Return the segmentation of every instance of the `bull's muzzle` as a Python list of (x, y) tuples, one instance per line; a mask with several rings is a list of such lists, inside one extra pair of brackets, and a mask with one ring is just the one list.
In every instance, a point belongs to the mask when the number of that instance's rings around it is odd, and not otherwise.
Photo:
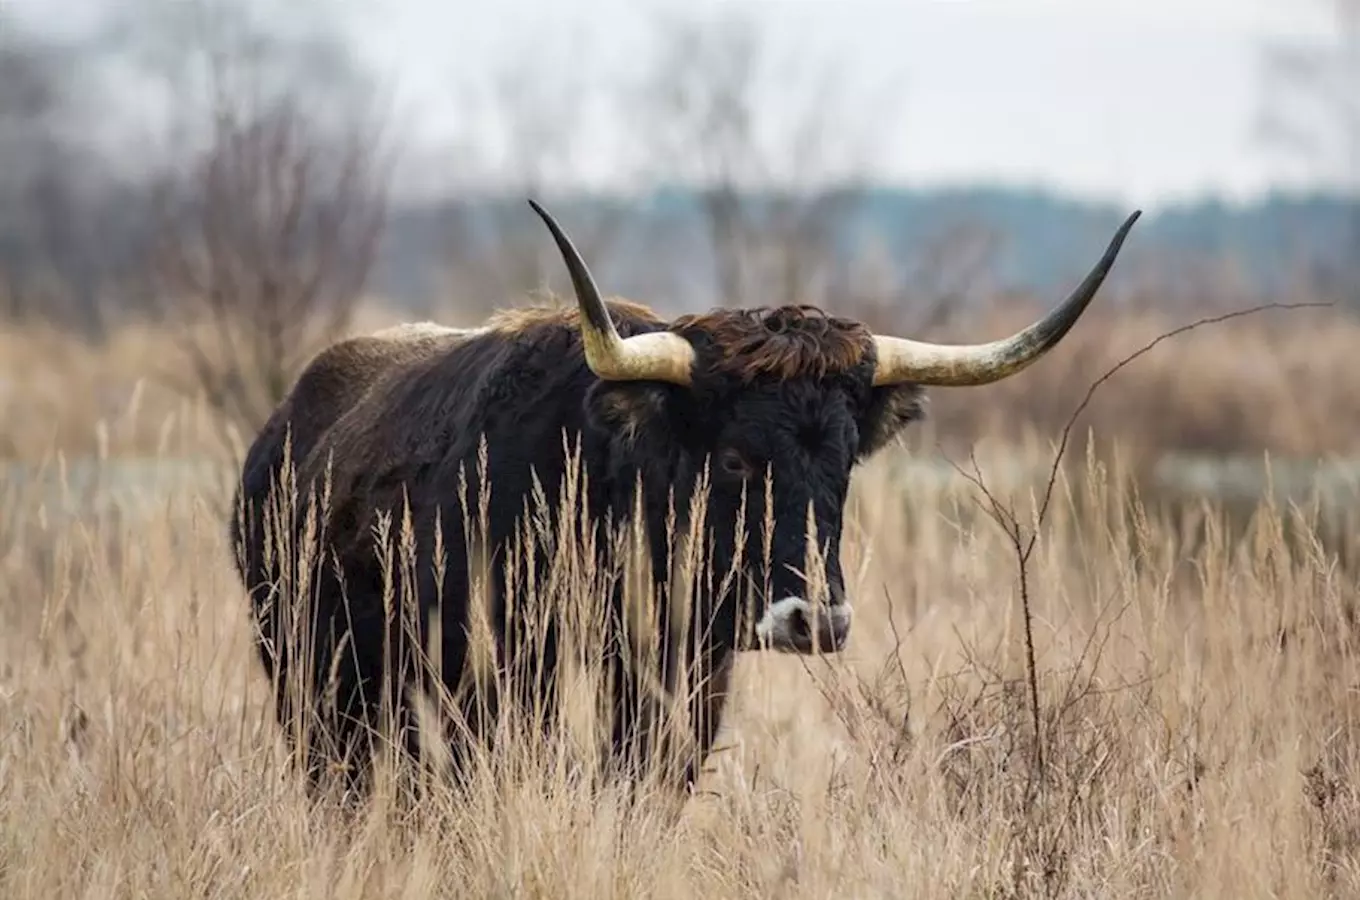
[(815, 606), (798, 596), (788, 596), (770, 605), (755, 628), (758, 647), (782, 652), (805, 654), (816, 652), (838, 652), (845, 646), (851, 626), (852, 610), (847, 602), (825, 603)]

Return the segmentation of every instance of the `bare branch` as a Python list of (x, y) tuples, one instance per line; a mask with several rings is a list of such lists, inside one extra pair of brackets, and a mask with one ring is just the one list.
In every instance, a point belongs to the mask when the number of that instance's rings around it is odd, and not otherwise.
[(363, 294), (386, 217), (387, 173), (374, 124), (357, 117), (344, 128), (329, 126), (309, 113), (308, 97), (284, 93), (262, 103), (254, 90), (237, 90), (221, 78), (212, 105), (211, 141), (182, 175), (168, 174), (162, 186), (156, 241), (151, 258), (152, 285), (160, 313), (178, 328), (181, 348), (194, 372), (194, 386), (215, 409), (246, 428), (260, 427), (312, 354), (345, 334)]

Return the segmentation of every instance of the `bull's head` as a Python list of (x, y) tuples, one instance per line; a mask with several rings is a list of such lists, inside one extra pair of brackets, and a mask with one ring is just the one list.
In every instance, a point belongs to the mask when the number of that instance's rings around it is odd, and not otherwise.
[[(688, 483), (708, 471), (708, 523), (737, 523), (744, 514), (748, 548), (742, 566), (751, 601), (720, 600), (714, 627), (739, 647), (765, 646), (790, 653), (842, 648), (852, 621), (839, 559), (842, 517), (853, 466), (889, 442), (901, 429), (921, 415), (923, 385), (983, 386), (1020, 372), (1054, 347), (1084, 312), (1106, 276), (1139, 212), (1134, 212), (1116, 232), (1102, 258), (1070, 297), (1037, 323), (1007, 338), (979, 345), (942, 345), (870, 333), (862, 324), (797, 306), (768, 310), (725, 310), (677, 319), (661, 329), (624, 338), (619, 334), (587, 267), (565, 233), (544, 209), (530, 201), (550, 230), (570, 274), (578, 303), (586, 362), (598, 378), (587, 398), (591, 422), (608, 434), (615, 470), (659, 473), (673, 484)], [(736, 559), (736, 528), (713, 528), (710, 560), (718, 569)], [(811, 524), (825, 562), (824, 578), (808, 579), (804, 573)], [(767, 484), (775, 523), (768, 553), (750, 552), (750, 544), (760, 545), (767, 509)], [(809, 584), (825, 585), (814, 598)], [(738, 619), (756, 624), (738, 631)]]

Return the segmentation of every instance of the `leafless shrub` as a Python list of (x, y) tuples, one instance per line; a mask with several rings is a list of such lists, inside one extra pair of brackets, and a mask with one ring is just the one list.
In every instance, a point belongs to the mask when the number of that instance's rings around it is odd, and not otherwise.
[(342, 137), (337, 146), (315, 130), (298, 101), (289, 99), (257, 112), (222, 109), (216, 118), (211, 145), (189, 170), (186, 201), (167, 210), (153, 257), (153, 277), (162, 312), (178, 326), (179, 348), (191, 361), (192, 382), (180, 387), (204, 394), (207, 402), (240, 426), (254, 432), (280, 401), (303, 366), (318, 349), (344, 334), (361, 299), (384, 222), (385, 206), (383, 171), (370, 133), (356, 130)]

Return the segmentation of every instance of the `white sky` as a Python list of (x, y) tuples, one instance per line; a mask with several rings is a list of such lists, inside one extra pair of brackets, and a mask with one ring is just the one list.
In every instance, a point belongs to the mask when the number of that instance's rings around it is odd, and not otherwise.
[[(1327, 0), (745, 0), (788, 46), (805, 46), (835, 58), (853, 83), (863, 85), (879, 171), (888, 180), (920, 184), (983, 181), (1048, 187), (1147, 205), (1211, 191), (1239, 198), (1297, 176), (1297, 168), (1261, 146), (1251, 130), (1262, 94), (1258, 52), (1264, 40), (1285, 36), (1328, 37)], [(647, 11), (681, 8), (679, 0), (354, 0), (362, 47), (380, 66), (403, 103), (402, 135), (434, 144), (467, 128), (455, 86), (493, 67), (512, 52), (541, 51), (569, 71), (577, 37), (590, 49), (594, 67), (621, 72), (644, 63)], [(0, 0), (36, 21), (88, 11), (102, 0)], [(621, 166), (604, 137), (587, 149), (588, 164), (600, 178)], [(739, 0), (688, 0), (688, 9), (734, 6)]]

